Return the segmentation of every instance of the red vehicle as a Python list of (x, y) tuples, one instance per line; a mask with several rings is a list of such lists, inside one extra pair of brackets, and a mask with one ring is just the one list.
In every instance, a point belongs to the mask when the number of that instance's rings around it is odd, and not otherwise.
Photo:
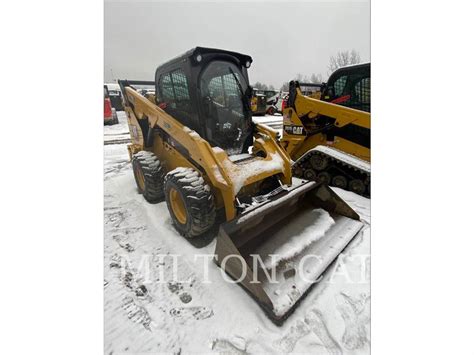
[(104, 84), (104, 124), (111, 125), (119, 123), (118, 121), (118, 117), (116, 111), (112, 106), (111, 101), (108, 94), (108, 90), (106, 86)]
[(287, 106), (288, 98), (288, 94), (285, 94), (283, 98), (282, 97), (281, 110), (280, 112), (282, 113)]

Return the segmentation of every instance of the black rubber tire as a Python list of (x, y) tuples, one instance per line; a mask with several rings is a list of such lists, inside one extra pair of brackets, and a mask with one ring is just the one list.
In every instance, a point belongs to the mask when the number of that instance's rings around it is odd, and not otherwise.
[[(139, 193), (143, 195), (146, 201), (150, 203), (157, 203), (164, 200), (164, 193), (163, 189), (164, 183), (164, 172), (160, 162), (156, 156), (156, 155), (148, 151), (141, 151), (133, 155), (132, 160), (132, 166), (136, 183)], [(142, 172), (144, 179), (144, 188), (142, 189), (138, 181), (139, 177), (138, 176), (140, 171)]]
[[(202, 234), (208, 230), (214, 225), (216, 216), (215, 203), (210, 187), (196, 170), (191, 168), (178, 168), (166, 174), (164, 189), (166, 202), (174, 225), (180, 234), (187, 238), (193, 238)], [(183, 201), (186, 212), (186, 224), (180, 223), (174, 214), (171, 206), (170, 195), (172, 188), (180, 194)]]
[(113, 118), (111, 125), (112, 123), (112, 125), (120, 123), (119, 122), (118, 117), (116, 109), (113, 108), (112, 110)]

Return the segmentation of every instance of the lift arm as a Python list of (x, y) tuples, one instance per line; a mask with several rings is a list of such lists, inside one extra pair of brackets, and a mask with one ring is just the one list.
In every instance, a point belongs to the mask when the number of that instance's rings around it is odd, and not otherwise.
[(291, 81), (289, 91), (288, 107), (284, 115), (286, 120), (290, 119), (293, 124), (303, 125), (308, 132), (316, 133), (334, 127), (343, 127), (351, 123), (366, 128), (370, 128), (370, 113), (323, 101), (308, 97), (302, 94), (298, 81)]

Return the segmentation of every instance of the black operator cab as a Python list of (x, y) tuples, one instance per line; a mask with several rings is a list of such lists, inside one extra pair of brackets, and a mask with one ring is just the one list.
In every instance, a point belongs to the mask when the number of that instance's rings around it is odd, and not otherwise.
[(326, 86), (326, 90), (323, 96), (325, 100), (345, 106), (364, 111), (370, 112), (370, 97), (371, 93), (370, 80), (370, 63), (363, 63), (344, 67), (337, 69), (329, 78)]
[(155, 77), (156, 87), (156, 100), (158, 105), (181, 123), (196, 131), (213, 146), (217, 146), (225, 150), (229, 155), (247, 153), (248, 149), (252, 144), (253, 138), (253, 128), (250, 101), (252, 90), (249, 84), (247, 69), (252, 64), (252, 58), (246, 55), (218, 49), (197, 47), (157, 68)]

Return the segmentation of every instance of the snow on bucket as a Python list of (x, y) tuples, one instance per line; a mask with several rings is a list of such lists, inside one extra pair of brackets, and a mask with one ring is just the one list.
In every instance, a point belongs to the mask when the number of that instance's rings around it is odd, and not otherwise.
[(343, 200), (328, 187), (314, 182), (305, 182), (299, 181), (284, 193), (275, 197), (252, 210), (243, 213), (235, 219), (221, 225), (216, 244), (216, 263), (222, 267), (231, 278), (238, 281), (261, 305), (273, 321), (279, 324), (289, 315), (296, 304), (336, 258), (362, 227), (359, 217)]

